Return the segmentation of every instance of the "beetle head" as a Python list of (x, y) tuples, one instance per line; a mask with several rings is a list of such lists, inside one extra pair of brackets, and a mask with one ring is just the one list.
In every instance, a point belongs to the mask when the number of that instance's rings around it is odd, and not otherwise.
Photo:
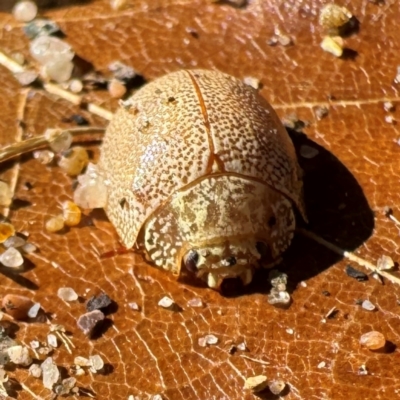
[(193, 248), (187, 252), (183, 258), (183, 267), (193, 273), (207, 283), (210, 288), (223, 292), (236, 291), (239, 287), (247, 285), (251, 283), (255, 269), (259, 266), (261, 260), (264, 256), (266, 247), (265, 245), (260, 246), (260, 242), (250, 240), (246, 241), (233, 241), (229, 240), (222, 243), (205, 245), (197, 248)]

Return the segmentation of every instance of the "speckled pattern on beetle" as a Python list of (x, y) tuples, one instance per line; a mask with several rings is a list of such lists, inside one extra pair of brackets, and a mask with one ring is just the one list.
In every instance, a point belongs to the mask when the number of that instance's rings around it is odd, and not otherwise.
[(301, 172), (292, 142), (273, 109), (254, 89), (235, 78), (217, 71), (195, 70), (183, 70), (169, 74), (146, 85), (120, 106), (106, 132), (97, 169), (107, 188), (107, 201), (104, 208), (125, 246), (130, 249), (135, 243), (155, 265), (179, 276), (182, 267), (207, 282), (208, 287), (219, 290), (234, 283), (249, 284), (257, 267), (271, 267), (291, 242), (295, 227), (294, 206), (304, 215)]

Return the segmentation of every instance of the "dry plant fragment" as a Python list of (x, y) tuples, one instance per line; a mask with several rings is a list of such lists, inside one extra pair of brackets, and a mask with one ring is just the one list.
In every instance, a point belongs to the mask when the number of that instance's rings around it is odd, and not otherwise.
[(259, 376), (255, 376), (247, 378), (245, 382), (244, 389), (249, 390), (250, 390), (254, 393), (256, 393), (260, 392), (265, 389), (268, 385), (268, 381), (266, 376), (264, 375), (257, 375)]

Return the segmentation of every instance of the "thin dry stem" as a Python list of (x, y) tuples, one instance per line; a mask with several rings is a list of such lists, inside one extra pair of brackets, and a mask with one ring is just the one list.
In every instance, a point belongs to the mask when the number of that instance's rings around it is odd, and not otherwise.
[(244, 358), (251, 361), (264, 365), (270, 365), (270, 363), (266, 361), (261, 360), (253, 358), (243, 354), (241, 354), (240, 357)]
[(327, 241), (316, 234), (307, 230), (303, 229), (297, 229), (297, 232), (309, 238), (326, 247), (336, 253), (366, 268), (375, 273), (384, 277), (390, 281), (394, 283), (400, 284), (400, 278), (397, 277), (385, 271), (379, 270), (375, 265), (368, 261), (358, 256), (351, 252), (344, 250), (337, 246)]
[[(14, 143), (8, 146), (4, 147), (0, 149), (0, 163), (14, 158), (20, 155), (28, 153), (39, 149), (47, 146), (50, 144), (43, 134), (42, 136), (32, 138), (19, 142)], [(74, 136), (87, 133), (94, 132), (104, 132), (106, 128), (96, 127), (81, 127), (77, 128), (73, 128), (60, 131), (60, 135), (66, 132), (70, 133)]]
[[(56, 84), (43, 82), (43, 87), (47, 92), (58, 96), (68, 101), (75, 105), (80, 105), (84, 102), (82, 97), (67, 90)], [(2, 52), (0, 52), (0, 65), (2, 65), (14, 74), (24, 72), (26, 71), (26, 69), (7, 56)], [(88, 111), (107, 120), (112, 120), (113, 113), (99, 106), (92, 103), (88, 103), (86, 107)]]

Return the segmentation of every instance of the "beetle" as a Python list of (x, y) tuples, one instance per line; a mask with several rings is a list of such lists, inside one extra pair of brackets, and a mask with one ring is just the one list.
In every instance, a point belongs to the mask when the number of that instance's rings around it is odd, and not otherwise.
[(102, 178), (107, 195), (104, 208), (126, 248), (131, 248), (136, 244), (155, 265), (180, 276), (182, 267), (206, 282), (209, 287), (218, 290), (234, 285), (248, 285), (252, 280), (254, 272), (260, 266), (271, 268), (291, 242), (295, 227), (294, 207), (306, 218), (303, 200), (302, 175), (291, 140), (272, 107), (256, 90), (233, 77), (218, 71), (198, 70), (182, 70), (165, 75), (147, 84), (127, 100), (122, 102), (106, 131), (95, 173)]

